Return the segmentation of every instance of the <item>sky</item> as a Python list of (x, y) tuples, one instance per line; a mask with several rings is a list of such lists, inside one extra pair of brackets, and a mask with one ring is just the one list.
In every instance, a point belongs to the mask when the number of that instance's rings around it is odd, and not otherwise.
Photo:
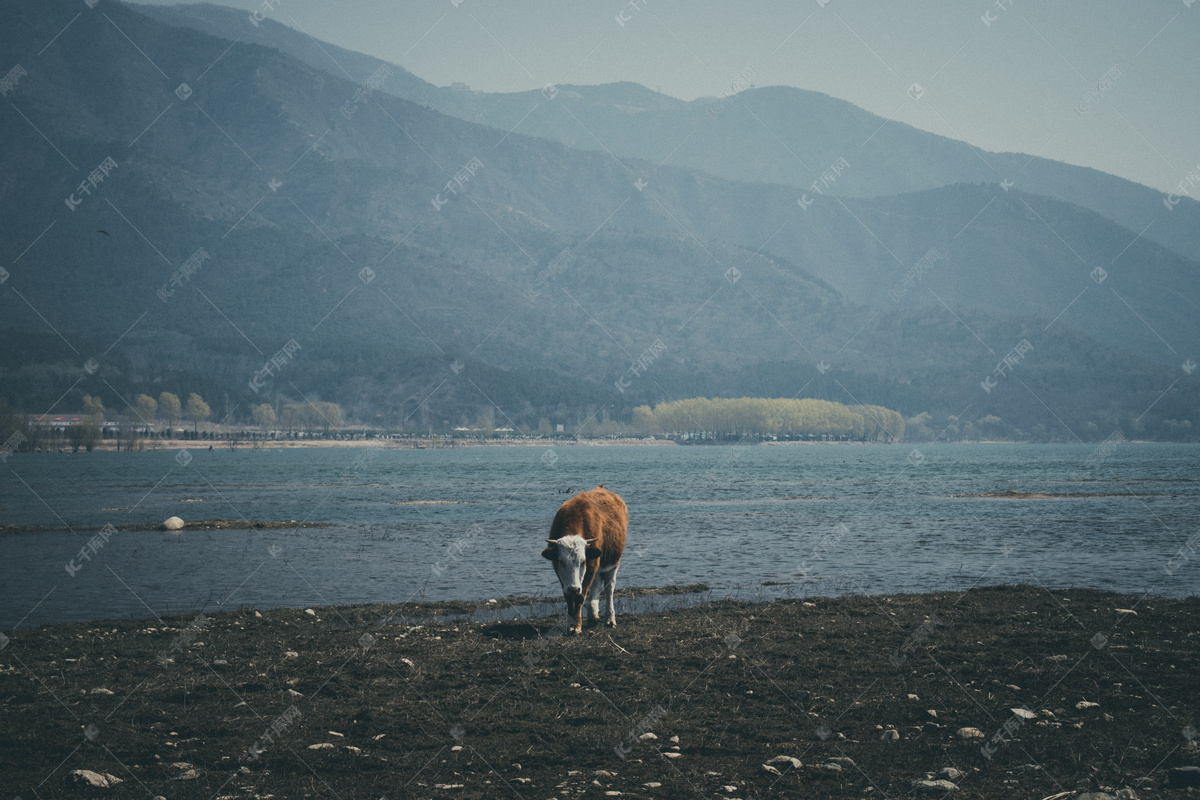
[(852, 0), (765, 0), (748, 4), (707, 0), (525, 0), (500, 3), (481, 0), (347, 0), (228, 0), (227, 5), (259, 13), (326, 41), (398, 64), (431, 83), (444, 86), (459, 81), (485, 93), (539, 89), (548, 83), (589, 85), (628, 80), (685, 100), (722, 94), (750, 66), (756, 86), (783, 85), (824, 92), (877, 114), (989, 150), (1022, 152), (1091, 167), (1169, 192), (1200, 164), (1200, 73), (1194, 51), (1200, 39), (1200, 8), (1195, 0), (1098, 0), (1030, 4), (1019, 0), (921, 0), (904, 3), (865, 3)]

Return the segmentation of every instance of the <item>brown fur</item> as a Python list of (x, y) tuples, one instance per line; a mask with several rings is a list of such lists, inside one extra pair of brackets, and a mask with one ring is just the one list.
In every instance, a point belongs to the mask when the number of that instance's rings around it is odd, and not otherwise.
[[(581, 493), (564, 502), (557, 511), (552, 524), (549, 539), (554, 540), (576, 534), (587, 540), (596, 539), (588, 548), (581, 598), (577, 603), (567, 598), (569, 615), (576, 631), (582, 628), (582, 606), (590, 594), (593, 582), (602, 568), (619, 565), (625, 544), (628, 521), (627, 507), (622, 499), (601, 484), (595, 489)], [(553, 556), (553, 546), (548, 546), (542, 554), (549, 559)]]

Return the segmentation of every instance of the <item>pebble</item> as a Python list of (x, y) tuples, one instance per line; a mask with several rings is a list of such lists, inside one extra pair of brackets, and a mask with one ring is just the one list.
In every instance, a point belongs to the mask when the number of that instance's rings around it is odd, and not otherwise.
[(646, 741), (655, 740), (658, 738), (657, 735), (652, 732), (646, 732), (641, 734), (638, 738), (642, 741)]
[(292, 697), (299, 697), (303, 695), (299, 692), (289, 688), (286, 692), (286, 694)]
[(1200, 787), (1200, 767), (1196, 766), (1185, 766), (1171, 769), (1168, 774), (1168, 788), (1176, 788)]
[(335, 749), (335, 745), (331, 743), (325, 742), (317, 743), (308, 746), (308, 749), (313, 750)]
[(919, 780), (913, 782), (913, 789), (918, 792), (931, 794), (944, 792), (955, 791), (958, 789), (957, 785), (948, 780), (940, 779), (938, 780)]
[(781, 775), (780, 770), (773, 766), (766, 764), (761, 765), (762, 770), (770, 774), (777, 775)]
[(460, 745), (456, 745), (449, 748), (453, 752), (457, 752), (462, 751), (463, 747)]
[(936, 719), (938, 716), (937, 711), (933, 709), (926, 710), (928, 715)]
[(1036, 719), (1037, 714), (1025, 708), (1011, 708), (1010, 710), (1013, 715), (1022, 719)]
[(1098, 708), (1099, 704), (1094, 702), (1084, 701), (1079, 701), (1075, 707), (1079, 710), (1084, 710), (1092, 708)]
[(1054, 655), (1052, 656), (1048, 656), (1045, 660), (1049, 661), (1060, 662), (1064, 662), (1068, 660), (1068, 657), (1065, 655)]
[(959, 770), (953, 767), (945, 767), (936, 775), (940, 779), (944, 779), (952, 781), (962, 777), (963, 773)]
[(290, 650), (284, 653), (285, 657), (290, 658), (299, 658), (299, 652)]
[(819, 769), (833, 773), (839, 773), (843, 771), (842, 765), (831, 762), (827, 762), (822, 764)]
[(840, 756), (838, 757), (830, 757), (826, 759), (826, 763), (831, 763), (838, 764), (845, 767), (854, 767), (855, 763), (852, 758), (844, 756)]
[(918, 701), (920, 700), (919, 696), (915, 694), (910, 693), (907, 695), (907, 699), (911, 701)]
[(1119, 616), (1137, 616), (1137, 611), (1130, 609), (1115, 609), (1115, 613)]
[(308, 609), (305, 609), (304, 613), (311, 616), (316, 616), (316, 614), (315, 610), (311, 608), (306, 608)]
[[(790, 756), (782, 755), (778, 755), (765, 762), (769, 765), (782, 764), (786, 764), (794, 769), (799, 769), (802, 765), (801, 761), (797, 758)], [(731, 789), (727, 791), (732, 791)]]
[(680, 740), (678, 735), (674, 735), (670, 737), (669, 741), (675, 744), (679, 744)]
[(881, 740), (886, 741), (896, 741), (900, 739), (900, 735), (898, 731), (893, 729), (884, 730), (881, 736)]
[(362, 751), (360, 747), (350, 745), (346, 745), (342, 748), (347, 751), (353, 755), (361, 755)]
[(114, 695), (114, 692), (106, 688), (102, 687), (99, 687), (91, 689), (90, 693), (94, 695)]
[(256, 618), (260, 618), (259, 619), (263, 618), (263, 617), (262, 613), (256, 610), (254, 613)]
[(957, 734), (960, 738), (965, 739), (986, 738), (986, 735), (982, 731), (977, 728), (971, 727), (966, 727), (958, 729)]
[(615, 773), (605, 770), (601, 769), (594, 772), (593, 775), (599, 778), (611, 778), (616, 777)]
[(180, 530), (184, 528), (185, 524), (181, 518), (177, 516), (173, 516), (168, 518), (163, 522), (159, 526), (161, 530)]
[(737, 787), (733, 785), (725, 785), (721, 788), (723, 792), (730, 793), (737, 791)]
[(662, 784), (658, 782), (647, 782), (642, 785), (646, 788), (659, 788)]
[(664, 752), (660, 755), (672, 759), (681, 757), (681, 753), (677, 752)]
[(122, 779), (106, 773), (102, 774), (91, 770), (79, 769), (71, 772), (70, 774), (76, 783), (85, 783), (98, 788), (108, 788), (122, 782)]
[(194, 780), (199, 778), (199, 774), (197, 770), (193, 769), (188, 769), (177, 776), (172, 780), (183, 781)]

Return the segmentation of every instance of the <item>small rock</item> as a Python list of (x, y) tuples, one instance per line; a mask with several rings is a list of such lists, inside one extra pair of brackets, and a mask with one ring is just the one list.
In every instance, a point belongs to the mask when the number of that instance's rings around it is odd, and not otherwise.
[(679, 744), (680, 740), (678, 735), (674, 735), (670, 737), (669, 741), (675, 744)]
[(1011, 708), (1010, 710), (1013, 715), (1019, 718), (1028, 720), (1029, 719), (1034, 719), (1038, 716), (1033, 712), (1025, 708)]
[(854, 767), (855, 763), (852, 758), (843, 756), (837, 757), (830, 757), (826, 759), (826, 763), (831, 763), (838, 764), (844, 767)]
[(457, 789), (465, 788), (465, 784), (435, 784), (435, 788), (440, 790), (444, 790)]
[(85, 783), (98, 788), (108, 788), (122, 782), (122, 779), (117, 778), (108, 773), (102, 774), (91, 770), (81, 769), (72, 771), (70, 774), (74, 781), (81, 784)]
[(907, 695), (907, 699), (911, 701), (919, 701), (919, 696), (915, 694), (910, 693)]
[(816, 604), (811, 602), (806, 601), (802, 603), (802, 607), (815, 608)]
[(330, 750), (335, 749), (335, 745), (331, 743), (327, 742), (320, 742), (308, 746), (308, 749), (313, 750)]
[(1049, 656), (1044, 659), (1048, 661), (1059, 662), (1064, 662), (1068, 660), (1068, 657), (1065, 655), (1054, 655), (1053, 656)]
[(605, 792), (605, 796), (621, 796), (622, 792), (615, 790), (610, 790)]
[(212, 661), (213, 666), (228, 666), (228, 661), (225, 659), (217, 658)]
[(761, 765), (762, 770), (770, 774), (777, 775), (781, 775), (780, 770), (773, 766), (766, 764)]
[(362, 749), (356, 746), (346, 745), (342, 748), (347, 751), (353, 755), (361, 755)]
[(968, 739), (986, 738), (986, 736), (980, 729), (973, 727), (965, 727), (958, 729), (957, 734), (959, 738)]
[(173, 762), (170, 766), (177, 769), (184, 770), (191, 769), (194, 765), (190, 763), (186, 762), (178, 761), (180, 762)]
[(880, 738), (884, 741), (896, 741), (900, 739), (900, 735), (898, 731), (894, 729), (887, 729), (889, 730), (884, 730)]
[(672, 759), (681, 757), (681, 753), (677, 752), (670, 751), (661, 753), (662, 756)]
[(293, 689), (289, 689), (285, 690), (287, 695), (293, 697), (301, 697), (302, 695), (301, 693)]
[(721, 788), (723, 792), (730, 793), (737, 791), (737, 787), (732, 785), (725, 785)]
[(1084, 701), (1079, 701), (1075, 707), (1079, 710), (1085, 710), (1093, 708), (1099, 708), (1099, 704), (1094, 702)]
[(643, 732), (638, 738), (642, 741), (646, 741), (655, 740), (658, 738), (657, 735), (652, 732)]
[(197, 770), (193, 769), (188, 769), (177, 776), (172, 780), (183, 781), (194, 780), (199, 778), (199, 774)]
[(646, 788), (659, 788), (662, 784), (658, 782), (647, 782), (642, 785)]
[(1186, 766), (1171, 769), (1168, 774), (1168, 788), (1179, 789), (1191, 787), (1200, 787), (1200, 767), (1196, 766)]
[(1137, 616), (1137, 611), (1130, 609), (1115, 609), (1115, 613), (1119, 616)]
[(962, 777), (963, 773), (955, 767), (944, 767), (937, 775), (938, 778), (952, 781)]
[(168, 518), (160, 524), (160, 530), (165, 530), (170, 531), (183, 529), (185, 525), (184, 521), (179, 516), (173, 516)]
[[(791, 756), (779, 755), (768, 760), (766, 764), (770, 765), (781, 764), (785, 764), (794, 769), (799, 769), (802, 765), (801, 761), (797, 758)], [(731, 789), (727, 791), (733, 791)]]
[(290, 651), (285, 651), (284, 656), (288, 658), (298, 658), (300, 654), (296, 651), (288, 650)]
[(311, 608), (307, 608), (304, 612), (306, 615), (315, 616), (316, 616), (316, 614), (315, 610)]
[(456, 745), (449, 748), (453, 752), (457, 752), (462, 751), (463, 747), (460, 745)]
[(938, 779), (940, 780), (919, 780), (913, 782), (913, 788), (916, 792), (932, 794), (954, 791), (958, 789), (957, 785), (948, 780)]
[(601, 778), (611, 778), (616, 777), (615, 773), (605, 770), (601, 769), (596, 771), (593, 773), (594, 777)]
[(937, 711), (933, 709), (926, 710), (928, 715), (936, 719), (938, 716)]
[(114, 692), (106, 688), (102, 687), (98, 687), (90, 690), (90, 693), (94, 695), (114, 695)]
[(261, 612), (256, 610), (254, 613), (255, 617), (260, 619), (264, 617), (263, 616)]
[(839, 773), (843, 771), (842, 765), (831, 762), (826, 762), (819, 767), (821, 770), (832, 773)]

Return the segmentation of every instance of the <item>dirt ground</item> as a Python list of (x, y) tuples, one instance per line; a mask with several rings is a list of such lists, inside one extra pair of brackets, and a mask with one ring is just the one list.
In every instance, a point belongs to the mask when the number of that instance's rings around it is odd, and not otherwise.
[(1197, 797), (1198, 789), (1175, 789), (1197, 777), (1181, 767), (1200, 765), (1200, 601), (1020, 586), (947, 593), (745, 603), (728, 601), (655, 613), (619, 615), (617, 629), (592, 628), (573, 638), (554, 617), (482, 623), (454, 619), (467, 604), (334, 607), (66, 625), (10, 632), (0, 653), (0, 781), (5, 797), (218, 798), (523, 798), (866, 798), (932, 796), (999, 798), (1082, 797), (1086, 791), (1141, 798)]

